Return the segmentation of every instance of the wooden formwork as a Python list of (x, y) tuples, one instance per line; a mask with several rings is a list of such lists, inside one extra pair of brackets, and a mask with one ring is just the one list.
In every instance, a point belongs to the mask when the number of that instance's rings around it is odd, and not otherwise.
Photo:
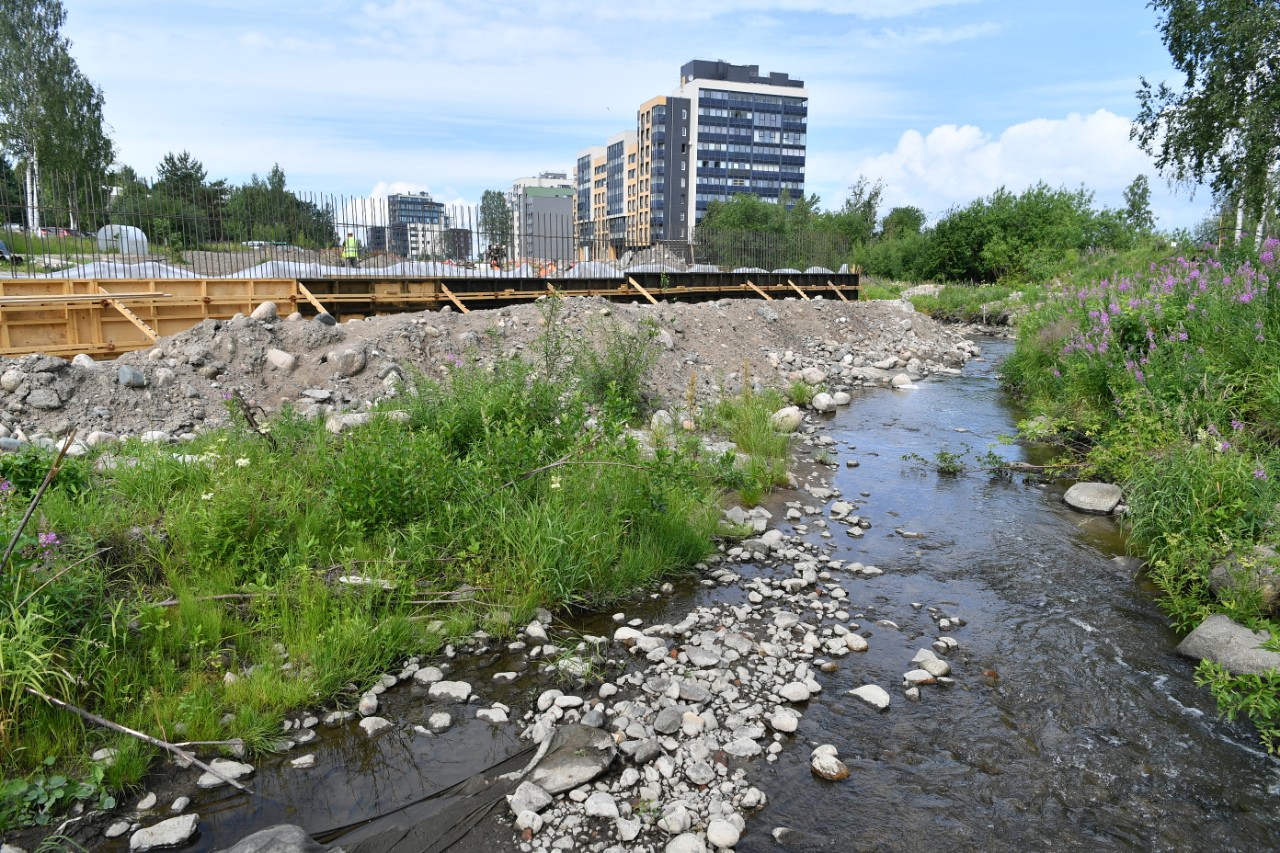
[(698, 301), (725, 298), (836, 298), (846, 301), (859, 298), (857, 274), (674, 274), (642, 273), (619, 279), (511, 279), (481, 276), (420, 279), (355, 276), (320, 279), (0, 279), (0, 357), (40, 353), (69, 357), (82, 352), (100, 359), (151, 346), (157, 338), (180, 333), (207, 319), (229, 319), (238, 313), (248, 314), (264, 301), (274, 302), (281, 314), (324, 312), (343, 317), (438, 309), (448, 304), (462, 311), (531, 301), (548, 294), (657, 302), (661, 300)]

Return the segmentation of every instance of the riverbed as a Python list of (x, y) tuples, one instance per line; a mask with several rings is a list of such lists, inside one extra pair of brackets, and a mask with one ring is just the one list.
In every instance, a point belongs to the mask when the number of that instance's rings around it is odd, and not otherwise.
[[(1124, 537), (1113, 520), (1073, 513), (1061, 503), (1061, 486), (976, 472), (946, 477), (905, 456), (994, 451), (1006, 460), (1036, 460), (1035, 451), (999, 440), (1013, 432), (1018, 414), (999, 388), (996, 368), (1010, 344), (992, 339), (959, 376), (939, 376), (904, 391), (867, 390), (822, 424), (835, 443), (806, 463), (810, 477), (833, 484), (871, 526), (857, 539), (816, 513), (785, 522), (787, 504), (822, 504), (803, 493), (781, 491), (770, 503), (779, 528), (835, 547), (834, 558), (878, 566), (884, 574), (847, 580), (848, 606), (869, 641), (868, 651), (843, 658), (802, 711), (801, 725), (773, 762), (755, 758), (745, 765), (750, 781), (768, 794), (769, 805), (751, 818), (737, 850), (1258, 850), (1275, 848), (1280, 826), (1280, 764), (1260, 751), (1250, 727), (1219, 720), (1211, 696), (1193, 684), (1193, 665), (1172, 653), (1176, 640), (1139, 577), (1121, 561)], [(397, 722), (395, 731), (371, 741), (356, 727), (322, 730), (314, 742), (257, 762), (253, 796), (206, 791), (196, 798), (202, 833), (189, 850), (216, 850), (263, 826), (287, 821), (348, 846), (394, 821), (423, 820), (450, 800), (441, 796), (365, 825), (475, 775), (521, 749), (520, 724), (492, 725), (460, 710), (447, 733), (428, 736), (414, 730), (432, 710), (417, 688), (399, 687), (385, 693), (380, 714)], [(455, 663), (450, 677), (471, 681), (487, 705), (498, 700), (520, 711), (546, 686), (545, 677), (496, 645), (493, 651)], [(705, 586), (691, 579), (669, 595), (642, 598), (621, 607), (627, 618), (675, 622), (694, 607), (740, 603), (746, 596), (741, 586)], [(959, 647), (949, 655), (954, 686), (924, 686), (919, 701), (908, 701), (900, 685), (914, 655), (942, 634), (954, 637)], [(814, 779), (808, 764), (812, 746), (834, 744), (853, 775), (839, 784)], [(489, 821), (474, 849), (517, 849), (509, 823)], [(617, 622), (609, 612), (570, 619), (565, 631), (609, 636)], [(872, 682), (892, 694), (891, 707), (880, 714), (848, 695), (848, 690)], [(513, 684), (494, 684), (492, 672), (523, 670)], [(316, 755), (314, 768), (294, 768), (288, 763), (305, 752)], [(758, 568), (742, 563), (734, 568), (749, 579)]]

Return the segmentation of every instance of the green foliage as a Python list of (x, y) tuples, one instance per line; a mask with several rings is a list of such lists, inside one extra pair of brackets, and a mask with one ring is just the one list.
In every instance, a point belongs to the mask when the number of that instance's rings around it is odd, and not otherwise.
[[(1213, 594), (1207, 581), (1211, 566), (1231, 556), (1250, 553), (1256, 543), (1275, 544), (1278, 494), (1274, 479), (1280, 471), (1280, 383), (1274, 366), (1280, 358), (1280, 317), (1277, 313), (1277, 241), (1269, 240), (1252, 252), (1246, 246), (1218, 257), (1150, 259), (1149, 249), (1111, 257), (1082, 272), (1103, 274), (1098, 278), (1068, 278), (1042, 295), (1019, 327), (1018, 347), (1003, 367), (1005, 381), (1024, 398), (1038, 437), (1050, 435), (1081, 458), (1081, 476), (1121, 483), (1125, 488), (1132, 547), (1148, 557), (1148, 576), (1161, 592), (1161, 603), (1178, 630), (1189, 630), (1215, 611), (1274, 632), (1276, 620), (1261, 614), (1257, 595), (1246, 590)], [(1258, 726), (1269, 749), (1275, 750), (1280, 713), (1273, 702), (1275, 683), (1235, 679), (1209, 669), (1201, 672), (1227, 713), (1246, 712)]]
[(915, 308), (922, 313), (947, 322), (972, 323), (987, 323), (1006, 309), (1013, 300), (1023, 298), (1023, 293), (1008, 286), (992, 285), (973, 287), (950, 285), (935, 294), (921, 294), (912, 296), (910, 300)]
[[(67, 806), (66, 787), (35, 776), (42, 755), (79, 756), (101, 741), (75, 717), (38, 700), (28, 687), (155, 735), (157, 720), (184, 727), (189, 740), (240, 738), (252, 749), (272, 749), (283, 713), (342, 697), (345, 684), (373, 678), (410, 654), (430, 653), (453, 631), (510, 629), (535, 607), (596, 603), (631, 594), (656, 578), (683, 570), (708, 554), (719, 520), (716, 466), (698, 458), (696, 441), (652, 451), (624, 438), (652, 352), (652, 329), (602, 328), (587, 374), (554, 380), (517, 359), (477, 367), (459, 358), (439, 381), (421, 377), (367, 424), (338, 437), (287, 410), (270, 421), (265, 435), (242, 424), (200, 436), (177, 458), (169, 448), (134, 443), (126, 449), (139, 463), (99, 472), (69, 462), (44, 498), (32, 527), (59, 539), (26, 538), (0, 585), (0, 766), (25, 780), (1, 806), (15, 822), (35, 820), (25, 797), (54, 812)], [(132, 785), (145, 773), (152, 754), (127, 741), (101, 785)], [(42, 470), (19, 455), (0, 457), (25, 490)], [(0, 514), (7, 523), (25, 506), (12, 488)], [(460, 592), (458, 604), (442, 608), (421, 603)], [(78, 765), (69, 757), (58, 768), (69, 779)]]
[(646, 408), (645, 382), (648, 373), (659, 357), (657, 338), (659, 331), (655, 323), (646, 319), (634, 330), (627, 330), (617, 323), (607, 324), (600, 331), (601, 342), (598, 346), (584, 345), (576, 352), (574, 370), (588, 401), (603, 406), (614, 416), (629, 422)]
[(1230, 719), (1242, 714), (1254, 722), (1258, 727), (1260, 739), (1269, 752), (1276, 754), (1280, 753), (1280, 673), (1273, 670), (1269, 673), (1233, 675), (1219, 664), (1206, 660), (1200, 663), (1196, 672), (1196, 683), (1201, 686), (1207, 686), (1217, 701), (1221, 711)]
[(1275, 33), (1280, 27), (1280, 5), (1260, 0), (1152, 0), (1147, 4), (1160, 15), (1158, 28), (1176, 69), (1186, 76), (1180, 90), (1161, 82), (1157, 87), (1143, 78), (1137, 94), (1140, 106), (1131, 135), (1155, 158), (1156, 165), (1170, 180), (1195, 184), (1207, 180), (1220, 197), (1239, 197), (1255, 219), (1273, 196), (1272, 171), (1280, 153), (1280, 68), (1275, 61)]
[(57, 760), (51, 756), (44, 760), (42, 770), (25, 779), (6, 780), (0, 776), (0, 833), (29, 825), (47, 826), (54, 817), (64, 812), (77, 802), (84, 802), (90, 807), (104, 810), (114, 808), (115, 800), (103, 785), (105, 769), (101, 764), (92, 764), (85, 779), (74, 780), (52, 771)]
[(794, 380), (787, 390), (787, 398), (793, 404), (799, 406), (806, 406), (810, 404), (814, 396), (818, 393), (818, 389), (801, 380)]
[(479, 225), (484, 237), (487, 247), (486, 253), (489, 260), (499, 262), (506, 260), (514, 245), (514, 215), (507, 196), (499, 190), (485, 190), (482, 195), (479, 210)]
[(712, 424), (725, 433), (738, 449), (716, 460), (717, 478), (727, 488), (737, 490), (740, 501), (748, 506), (755, 506), (773, 487), (787, 483), (786, 465), (790, 455), (791, 437), (774, 429), (772, 414), (784, 405), (782, 397), (775, 391), (756, 393), (746, 386), (740, 394), (721, 399), (709, 414)]

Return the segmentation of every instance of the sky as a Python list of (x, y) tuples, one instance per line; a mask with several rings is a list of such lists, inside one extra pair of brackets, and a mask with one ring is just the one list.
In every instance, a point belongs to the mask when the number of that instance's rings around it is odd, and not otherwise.
[(1212, 204), (1208, 190), (1171, 189), (1129, 135), (1140, 78), (1181, 84), (1156, 30), (1157, 16), (1140, 0), (649, 0), (639, 5), (591, 0), (520, 2), (413, 0), (216, 0), (64, 0), (73, 56), (105, 95), (105, 115), (120, 161), (149, 176), (166, 152), (190, 151), (215, 178), (241, 183), (279, 163), (291, 189), (359, 197), (425, 189), (443, 202), (475, 204), (486, 189), (507, 189), (518, 177), (571, 169), (579, 151), (635, 126), (636, 107), (647, 98), (676, 91), (680, 67), (691, 59), (719, 59), (801, 79), (810, 93), (806, 193), (817, 193), (824, 209), (838, 208), (859, 176), (884, 183), (882, 215), (896, 205), (914, 205), (934, 219), (1002, 187), (1017, 193), (1037, 183), (1094, 192), (1096, 206), (1120, 207), (1124, 189), (1138, 174), (1148, 174), (1159, 229), (1194, 228)]

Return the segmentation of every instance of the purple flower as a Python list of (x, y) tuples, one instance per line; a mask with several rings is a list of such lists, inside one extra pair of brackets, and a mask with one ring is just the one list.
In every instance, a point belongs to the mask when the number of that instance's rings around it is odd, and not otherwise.
[(13, 491), (13, 485), (6, 479), (0, 480), (0, 495), (6, 495)]
[(1244, 423), (1234, 418), (1231, 422), (1232, 430), (1238, 432), (1244, 428)]
[(1220, 452), (1225, 452), (1231, 449), (1231, 445), (1228, 441), (1223, 441), (1219, 443), (1218, 448)]
[(1264, 468), (1256, 468), (1253, 473), (1254, 478), (1258, 480), (1267, 480), (1267, 473)]
[(60, 540), (57, 534), (52, 532), (38, 534), (38, 540), (40, 545), (47, 549), (50, 549), (59, 545)]

